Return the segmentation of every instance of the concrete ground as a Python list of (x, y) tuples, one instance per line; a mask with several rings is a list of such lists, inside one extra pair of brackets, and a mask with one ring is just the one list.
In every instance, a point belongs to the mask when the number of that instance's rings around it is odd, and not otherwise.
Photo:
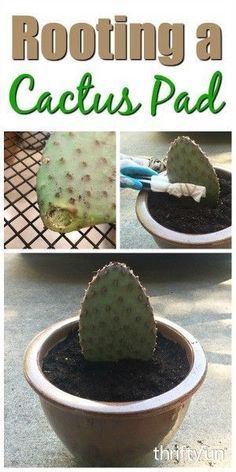
[[(66, 449), (51, 429), (40, 406), (39, 400), (24, 380), (22, 372), (22, 359), (24, 350), (32, 337), (52, 323), (74, 315), (78, 310), (81, 296), (93, 272), (111, 259), (125, 261), (138, 273), (151, 298), (151, 302), (157, 313), (182, 325), (201, 341), (210, 365), (205, 383), (193, 399), (183, 424), (169, 446), (172, 456), (170, 461), (155, 461), (153, 452), (137, 463), (128, 466), (171, 466), (226, 467), (230, 465), (231, 405), (231, 360), (230, 356), (231, 340), (230, 326), (231, 258), (229, 254), (129, 254), (91, 254), (5, 254), (5, 300), (6, 304), (5, 319), (5, 467), (71, 467), (86, 466), (79, 459), (75, 460)], [(174, 453), (177, 449), (183, 453), (183, 457), (179, 459)], [(193, 460), (197, 452), (200, 456), (198, 461)]]
[[(212, 163), (223, 167), (227, 169), (231, 169), (231, 150), (230, 133), (203, 133), (183, 132), (179, 133), (161, 132), (123, 132), (121, 135), (121, 152), (125, 154), (133, 156), (137, 155), (154, 156), (161, 160), (166, 156), (170, 144), (179, 134), (184, 135), (188, 135), (198, 143), (206, 153)], [(157, 244), (152, 237), (139, 222), (136, 216), (135, 210), (135, 206), (137, 195), (136, 191), (128, 189), (121, 189), (120, 206), (121, 204), (120, 215), (120, 248), (147, 249), (158, 249)]]

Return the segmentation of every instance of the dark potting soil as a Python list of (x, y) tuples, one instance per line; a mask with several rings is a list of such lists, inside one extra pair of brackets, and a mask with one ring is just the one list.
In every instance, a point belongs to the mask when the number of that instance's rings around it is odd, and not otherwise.
[(160, 193), (150, 192), (148, 196), (148, 206), (151, 216), (160, 224), (165, 227), (178, 232), (192, 234), (201, 234), (210, 233), (221, 230), (227, 227), (231, 226), (231, 176), (223, 177), (218, 171), (217, 173), (220, 185), (220, 198), (216, 208), (209, 208), (202, 206), (195, 202), (193, 202), (192, 208), (184, 207), (183, 199), (179, 199), (164, 193)]
[(173, 388), (181, 382), (187, 375), (189, 371), (189, 363), (185, 352), (181, 346), (166, 338), (159, 333), (157, 337), (157, 346), (151, 361), (125, 360), (114, 362), (94, 362), (86, 361), (81, 351), (78, 338), (78, 329), (74, 329), (66, 338), (55, 346), (47, 355), (44, 359), (42, 369), (45, 375), (51, 383), (60, 389), (73, 395), (92, 400), (103, 401), (135, 401), (150, 398), (161, 394)]

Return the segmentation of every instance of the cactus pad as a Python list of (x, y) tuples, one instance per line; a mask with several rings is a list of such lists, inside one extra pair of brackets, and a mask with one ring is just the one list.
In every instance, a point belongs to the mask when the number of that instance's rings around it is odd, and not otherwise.
[(172, 183), (182, 182), (180, 183), (191, 183), (197, 185), (206, 186), (206, 198), (202, 199), (201, 203), (214, 208), (218, 203), (220, 189), (218, 180), (214, 169), (206, 156), (199, 146), (188, 137), (182, 136), (176, 139), (171, 145), (168, 152), (167, 165), (167, 170), (169, 181)]
[(40, 214), (45, 226), (54, 231), (65, 233), (88, 226), (103, 223), (115, 223), (115, 133), (109, 132), (55, 132), (50, 136), (43, 153), (42, 162), (37, 174), (37, 191)]
[(90, 283), (84, 297), (82, 302), (79, 326), (79, 332), (81, 348), (85, 358), (91, 361), (117, 361), (123, 359), (137, 359), (146, 360), (151, 359), (156, 340), (156, 328), (152, 308), (144, 288), (140, 284), (139, 280), (125, 264), (119, 263), (111, 263), (97, 272)]

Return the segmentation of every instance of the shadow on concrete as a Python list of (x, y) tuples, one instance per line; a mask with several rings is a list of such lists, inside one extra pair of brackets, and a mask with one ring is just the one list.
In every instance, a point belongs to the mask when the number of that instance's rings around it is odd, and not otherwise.
[(22, 270), (29, 270), (31, 276), (36, 278), (41, 274), (45, 280), (56, 280), (59, 284), (61, 280), (63, 283), (78, 279), (83, 280), (91, 279), (92, 274), (104, 265), (112, 261), (117, 261), (124, 262), (129, 266), (148, 282), (154, 281), (158, 283), (175, 281), (192, 280), (196, 282), (206, 280), (207, 283), (216, 284), (227, 280), (231, 278), (231, 254), (202, 254), (192, 253), (173, 254), (159, 253), (145, 254), (141, 253), (131, 254), (122, 253), (118, 254), (81, 254), (69, 253), (67, 254), (21, 254), (16, 257), (22, 257)]

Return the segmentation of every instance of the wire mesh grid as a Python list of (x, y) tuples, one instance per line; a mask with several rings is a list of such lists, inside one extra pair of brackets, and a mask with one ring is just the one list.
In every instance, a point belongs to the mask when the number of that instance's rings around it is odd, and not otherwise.
[(4, 225), (4, 232), (5, 248), (36, 249), (46, 248), (51, 249), (110, 249), (115, 248), (115, 226), (110, 224), (106, 224), (94, 226), (65, 234), (56, 233), (45, 228), (41, 219), (37, 202), (36, 187), (36, 175), (41, 157), (41, 152), (50, 133), (40, 132), (13, 132), (4, 132), (4, 162), (5, 166), (4, 175), (5, 180)]

